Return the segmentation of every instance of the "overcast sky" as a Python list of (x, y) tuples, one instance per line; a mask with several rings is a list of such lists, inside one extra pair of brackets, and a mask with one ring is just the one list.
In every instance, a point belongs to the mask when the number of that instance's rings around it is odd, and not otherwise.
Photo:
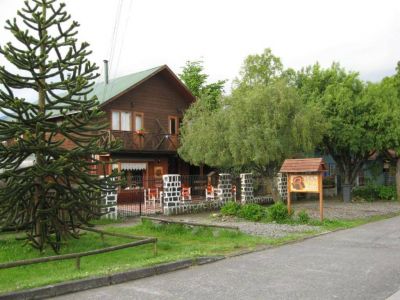
[[(178, 74), (186, 60), (203, 60), (211, 81), (222, 79), (230, 79), (226, 90), (230, 90), (230, 81), (236, 76), (245, 57), (250, 54), (260, 53), (267, 47), (271, 48), (274, 54), (280, 57), (285, 66), (297, 69), (318, 62), (327, 67), (334, 61), (340, 62), (344, 68), (360, 72), (362, 79), (376, 81), (393, 73), (397, 62), (400, 58), (400, 0), (383, 0), (379, 1), (365, 0), (301, 0), (204, 0), (200, 1), (178, 0), (64, 0), (73, 18), (81, 23), (79, 38), (89, 42), (94, 52), (92, 59), (102, 67), (104, 58), (111, 59), (111, 78), (165, 64), (169, 65)], [(0, 0), (0, 45), (10, 40), (10, 36), (3, 28), (6, 19), (14, 17), (23, 4), (23, 0)], [(115, 23), (119, 5), (122, 5), (120, 16)], [(4, 64), (4, 60), (0, 57), (0, 64)]]

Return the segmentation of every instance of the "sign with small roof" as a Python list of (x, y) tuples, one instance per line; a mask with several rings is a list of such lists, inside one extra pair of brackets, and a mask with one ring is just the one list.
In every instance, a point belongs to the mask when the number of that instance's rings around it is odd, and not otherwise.
[(287, 174), (287, 203), (289, 214), (291, 211), (291, 192), (306, 193), (318, 193), (320, 202), (320, 219), (323, 220), (323, 184), (322, 186), (323, 173), (327, 170), (324, 162), (322, 158), (307, 158), (303, 159), (286, 159), (279, 172)]

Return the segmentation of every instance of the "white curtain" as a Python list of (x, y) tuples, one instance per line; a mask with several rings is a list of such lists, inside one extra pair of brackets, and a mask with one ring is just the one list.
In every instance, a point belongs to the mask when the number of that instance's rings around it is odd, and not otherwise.
[(129, 112), (121, 112), (121, 130), (124, 131), (131, 131), (131, 113)]
[(135, 118), (135, 130), (139, 130), (143, 129), (142, 115), (136, 115)]
[(112, 112), (112, 130), (120, 130), (119, 125), (119, 112)]

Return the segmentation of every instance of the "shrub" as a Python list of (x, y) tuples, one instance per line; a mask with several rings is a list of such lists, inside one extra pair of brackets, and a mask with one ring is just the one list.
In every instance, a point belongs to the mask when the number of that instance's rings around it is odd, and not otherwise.
[(231, 201), (229, 201), (221, 207), (221, 214), (226, 215), (237, 216), (241, 208), (241, 205), (235, 202)]
[(246, 204), (242, 206), (239, 212), (239, 217), (241, 217), (248, 220), (254, 221), (258, 221), (265, 217), (266, 213), (265, 208), (257, 204)]
[(291, 215), (290, 216), (287, 207), (282, 201), (279, 201), (277, 202), (268, 208), (268, 215), (271, 220), (279, 223), (284, 221), (290, 219)]
[(378, 195), (376, 186), (371, 184), (367, 184), (369, 185), (361, 186), (353, 188), (352, 193), (353, 196), (362, 198), (366, 200), (367, 201), (373, 201), (377, 199), (378, 199)]
[(379, 185), (369, 184), (365, 186), (355, 187), (352, 192), (353, 196), (359, 197), (371, 202), (377, 200), (396, 200), (397, 198), (396, 187), (394, 186), (387, 186)]
[(309, 222), (310, 221), (310, 217), (306, 211), (304, 210), (303, 210), (299, 212), (298, 216), (299, 222), (305, 224)]
[(397, 196), (396, 187), (394, 186), (379, 186), (378, 189), (378, 195), (379, 199), (386, 200), (397, 200)]

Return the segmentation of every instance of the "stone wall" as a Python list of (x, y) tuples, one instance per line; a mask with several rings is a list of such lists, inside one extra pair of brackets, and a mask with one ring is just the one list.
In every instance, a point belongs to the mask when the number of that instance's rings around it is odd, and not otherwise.
[[(117, 187), (113, 185), (112, 186), (112, 181), (111, 181), (109, 185), (106, 187), (110, 189), (110, 191), (103, 193), (102, 198), (103, 198), (102, 205), (107, 205), (107, 207), (102, 208), (102, 213), (104, 213), (105, 214), (101, 217), (104, 218), (113, 219), (117, 219), (118, 215), (117, 196)], [(100, 178), (104, 178), (104, 176), (100, 176)], [(111, 178), (109, 180), (112, 180)]]
[(226, 202), (218, 201), (211, 201), (211, 202), (191, 203), (182, 203), (178, 206), (164, 207), (164, 214), (167, 215), (173, 215), (186, 214), (204, 212), (216, 210), (223, 206)]
[(167, 175), (163, 175), (163, 196), (164, 214), (168, 214), (169, 209), (176, 208), (180, 206), (181, 206), (181, 175), (175, 174), (169, 174)]
[(241, 200), (242, 204), (248, 203), (252, 203), (253, 199), (254, 201), (253, 181), (253, 177), (252, 173), (242, 173), (244, 174), (240, 174), (241, 184)]
[(219, 201), (224, 202), (232, 201), (233, 200), (232, 191), (232, 183), (231, 174), (224, 173), (220, 174), (219, 173), (218, 191), (218, 195)]
[(277, 175), (277, 179), (278, 191), (280, 196), (283, 201), (286, 201), (287, 197), (287, 174), (279, 173)]

